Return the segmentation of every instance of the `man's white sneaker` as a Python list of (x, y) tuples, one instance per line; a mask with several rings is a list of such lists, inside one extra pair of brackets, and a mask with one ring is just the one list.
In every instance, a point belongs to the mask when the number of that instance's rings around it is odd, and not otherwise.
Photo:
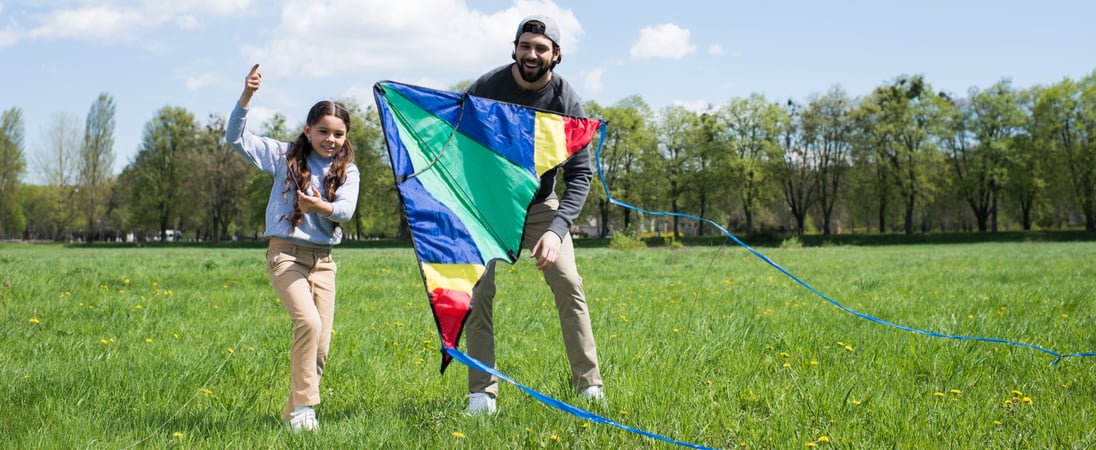
[(474, 393), (466, 395), (469, 399), (468, 407), (464, 410), (464, 415), (468, 416), (483, 415), (492, 415), (496, 413), (496, 399), (488, 394), (484, 393)]
[(317, 431), (319, 427), (315, 414), (314, 408), (303, 408), (293, 412), (290, 419), (289, 424), (292, 430), (296, 432), (307, 431)]
[(582, 389), (579, 395), (584, 401), (590, 402), (605, 403), (605, 395), (603, 387), (601, 386), (592, 385)]

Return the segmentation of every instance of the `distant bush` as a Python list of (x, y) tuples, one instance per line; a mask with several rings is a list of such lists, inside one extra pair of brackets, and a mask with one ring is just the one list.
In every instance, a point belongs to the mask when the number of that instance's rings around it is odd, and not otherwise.
[(618, 231), (613, 233), (609, 244), (609, 248), (616, 250), (635, 250), (647, 248), (647, 245), (638, 234), (629, 230), (625, 230), (623, 231)]

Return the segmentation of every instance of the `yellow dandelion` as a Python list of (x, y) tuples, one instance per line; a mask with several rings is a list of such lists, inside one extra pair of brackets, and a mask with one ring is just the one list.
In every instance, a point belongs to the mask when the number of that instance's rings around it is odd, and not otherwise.
[(1061, 316), (1064, 319), (1068, 319), (1068, 314), (1064, 313), (1062, 313)]
[(101, 344), (106, 345), (110, 342), (105, 338), (100, 340)]
[(821, 443), (828, 443), (830, 442), (830, 438), (827, 436), (823, 435), (818, 438), (817, 441)]
[(39, 319), (33, 317), (29, 319), (29, 322), (33, 324), (37, 324), (40, 323)]
[(710, 379), (706, 381), (706, 384), (710, 386), (711, 385), (713, 384), (712, 379), (711, 381)]
[(224, 284), (222, 285), (223, 289), (228, 289), (228, 285), (226, 284)]
[(942, 392), (935, 392), (933, 395), (936, 397), (944, 397), (945, 394)]
[(1023, 396), (1022, 392), (1017, 390), (1012, 390), (1011, 393), (1012, 396), (1018, 398)]
[(957, 395), (961, 394), (961, 391), (958, 389), (951, 389), (949, 392), (952, 394)]
[(560, 439), (560, 437), (558, 435), (554, 434), (549, 438), (553, 441), (559, 441)]
[(231, 354), (232, 353), (234, 353), (234, 349), (232, 347), (228, 347), (230, 348), (227, 348), (227, 352)]
[(844, 347), (846, 345), (841, 341), (837, 341), (836, 345), (840, 347)]
[(851, 345), (847, 345), (843, 348), (847, 351), (851, 352), (853, 351), (853, 347)]
[(1001, 421), (995, 420), (994, 419), (993, 424), (996, 426), (1001, 426), (1003, 425)]
[(539, 352), (539, 348), (534, 348), (533, 347), (532, 352)]
[(817, 366), (819, 364), (818, 361), (814, 360), (811, 360), (809, 363), (809, 365), (813, 366)]
[(967, 317), (969, 320), (973, 320), (974, 319), (974, 315), (968, 315)]
[(1009, 408), (1012, 406), (1013, 402), (1010, 400), (1005, 400), (1003, 404), (1004, 409), (1005, 408)]
[(184, 434), (181, 432), (177, 431), (172, 434), (173, 438), (180, 439), (184, 437)]
[(781, 352), (779, 355), (782, 357), (787, 358), (791, 356), (786, 352)]
[(630, 413), (626, 410), (621, 410), (620, 413), (621, 416), (626, 416)]
[(675, 327), (675, 328), (672, 329), (673, 333), (679, 333), (679, 329)]
[(154, 341), (150, 338), (146, 338), (145, 341), (146, 343), (150, 344)]
[(465, 437), (466, 436), (462, 433), (458, 431), (456, 431), (452, 433), (452, 435), (453, 437), (459, 439), (464, 439)]
[(526, 430), (526, 432), (531, 434), (532, 432), (533, 434), (533, 430), (532, 429), (527, 427)]
[(1029, 397), (1023, 397), (1021, 400), (1022, 403), (1029, 405), (1033, 404), (1033, 400)]
[(127, 286), (130, 284), (130, 280), (128, 278), (123, 280), (123, 284)]
[(213, 391), (211, 389), (207, 388), (202, 388), (201, 387), (200, 392), (208, 396), (211, 395), (212, 395)]
[(790, 367), (790, 363), (786, 362), (784, 363), (783, 363), (782, 367), (786, 368)]
[(135, 307), (135, 309), (139, 310), (144, 308), (143, 307), (141, 304), (136, 304)]
[(180, 337), (179, 334), (175, 333), (172, 334), (173, 338), (177, 340), (181, 338)]
[(861, 405), (862, 402), (859, 400), (852, 400), (852, 402), (851, 402), (854, 406), (858, 406)]
[(811, 448), (816, 448), (817, 446), (818, 445), (813, 442), (807, 442), (805, 445), (806, 447)]
[(588, 429), (590, 425), (589, 422), (583, 422), (582, 426), (580, 426), (584, 429)]

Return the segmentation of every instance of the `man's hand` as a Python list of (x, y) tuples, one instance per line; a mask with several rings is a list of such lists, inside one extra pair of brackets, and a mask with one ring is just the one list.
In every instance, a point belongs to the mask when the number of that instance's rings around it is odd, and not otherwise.
[(560, 254), (560, 249), (562, 245), (562, 238), (555, 233), (547, 230), (538, 241), (532, 250), (531, 258), (536, 258), (536, 268), (542, 271), (554, 264), (557, 260)]

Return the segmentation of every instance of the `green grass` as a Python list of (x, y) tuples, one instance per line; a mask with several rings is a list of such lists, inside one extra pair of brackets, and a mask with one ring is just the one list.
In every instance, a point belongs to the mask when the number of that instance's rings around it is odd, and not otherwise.
[[(278, 418), (288, 387), (289, 323), (265, 276), (262, 248), (119, 248), (0, 244), (0, 383), (3, 387), (0, 439), (7, 448), (677, 448), (659, 441), (580, 419), (540, 404), (511, 385), (502, 385), (497, 416), (464, 418), (465, 368), (456, 363), (440, 376), (438, 341), (414, 258), (409, 248), (337, 248), (339, 286), (334, 339), (322, 387), (319, 434), (288, 433)], [(835, 307), (731, 243), (720, 247), (650, 248), (631, 252), (589, 247), (578, 250), (610, 405), (592, 411), (624, 424), (686, 442), (728, 448), (948, 448), (1092, 448), (1096, 443), (1096, 358), (1072, 357), (1052, 367), (1053, 355), (1017, 346), (929, 337), (862, 320)], [(767, 248), (764, 253), (833, 299), (860, 312), (903, 325), (942, 333), (1019, 341), (1063, 353), (1096, 352), (1096, 242), (1031, 242), (904, 246)], [(496, 322), (500, 370), (541, 393), (575, 404), (552, 299), (531, 262), (500, 267)]]

